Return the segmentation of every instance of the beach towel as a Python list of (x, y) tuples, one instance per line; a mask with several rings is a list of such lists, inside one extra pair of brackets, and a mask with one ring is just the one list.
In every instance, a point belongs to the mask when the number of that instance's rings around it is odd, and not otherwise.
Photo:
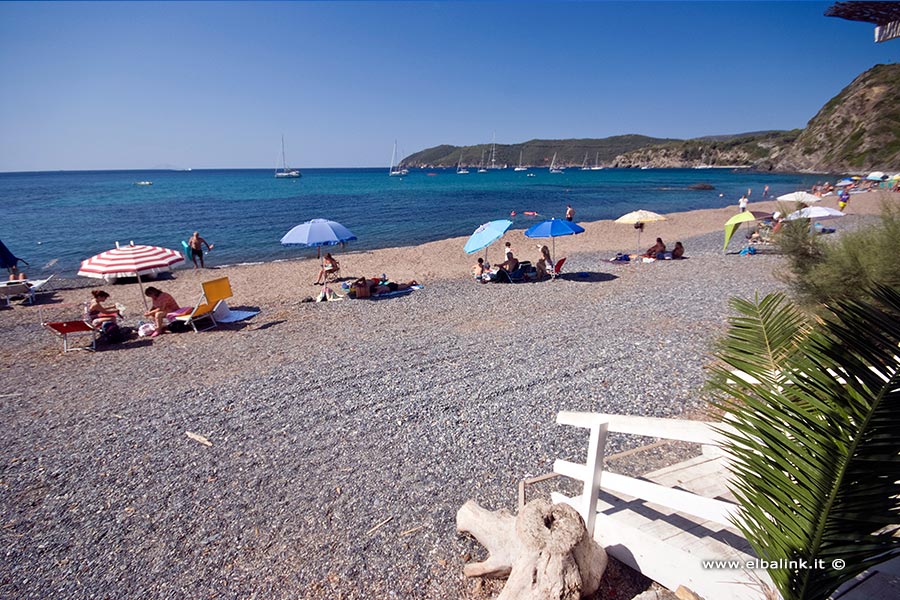
[(218, 302), (213, 312), (213, 317), (217, 323), (229, 323), (238, 322), (252, 317), (260, 313), (260, 311), (244, 310), (231, 310), (228, 306), (226, 302), (223, 300)]
[(424, 285), (418, 284), (404, 290), (398, 290), (371, 296), (371, 300), (376, 300), (408, 295), (414, 291), (419, 289), (423, 289)]

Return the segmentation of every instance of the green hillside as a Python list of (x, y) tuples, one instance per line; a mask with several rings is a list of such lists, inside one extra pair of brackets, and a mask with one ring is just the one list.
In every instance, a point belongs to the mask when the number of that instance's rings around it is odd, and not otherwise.
[[(523, 164), (527, 166), (548, 166), (552, 160), (553, 154), (557, 153), (557, 162), (566, 166), (581, 166), (587, 154), (589, 165), (593, 165), (596, 160), (605, 165), (609, 165), (617, 156), (635, 149), (669, 142), (673, 140), (637, 135), (624, 135), (600, 139), (532, 140), (518, 144), (497, 144), (495, 150), (495, 165), (500, 166), (507, 165), (511, 167), (518, 164), (521, 151)], [(490, 165), (491, 143), (477, 145), (460, 147), (448, 145), (443, 145), (423, 150), (403, 159), (402, 164), (407, 167), (448, 167), (457, 165), (462, 154), (462, 165), (476, 167), (481, 163), (483, 153), (486, 166)]]

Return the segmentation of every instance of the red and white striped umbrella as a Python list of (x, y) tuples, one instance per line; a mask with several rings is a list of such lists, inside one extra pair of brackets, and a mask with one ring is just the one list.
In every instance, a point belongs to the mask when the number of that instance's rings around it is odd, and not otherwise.
[(125, 277), (137, 277), (141, 290), (142, 299), (146, 307), (141, 280), (141, 275), (153, 275), (170, 270), (173, 265), (184, 262), (184, 257), (180, 251), (160, 247), (141, 245), (136, 245), (132, 242), (129, 246), (120, 247), (118, 243), (115, 249), (109, 250), (82, 261), (78, 276), (103, 279), (109, 282), (115, 279)]

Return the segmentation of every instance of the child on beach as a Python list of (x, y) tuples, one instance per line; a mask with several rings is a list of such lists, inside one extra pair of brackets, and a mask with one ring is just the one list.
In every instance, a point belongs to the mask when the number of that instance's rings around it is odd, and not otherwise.
[(506, 243), (505, 241), (505, 259), (509, 261), (509, 259), (513, 253), (513, 251), (511, 247), (511, 243), (507, 241)]
[(565, 219), (568, 221), (573, 221), (575, 212), (574, 208), (570, 205), (567, 205), (567, 209), (565, 215)]
[(477, 262), (472, 268), (472, 273), (475, 280), (484, 283), (486, 282), (484, 276), (487, 270), (483, 258), (478, 258)]

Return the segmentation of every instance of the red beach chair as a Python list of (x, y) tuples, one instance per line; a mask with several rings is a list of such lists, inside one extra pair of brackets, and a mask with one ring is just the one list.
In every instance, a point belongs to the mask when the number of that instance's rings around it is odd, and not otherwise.
[(556, 263), (552, 270), (550, 274), (552, 278), (557, 278), (561, 274), (563, 266), (567, 258), (563, 257)]
[[(75, 320), (71, 321), (43, 322), (41, 325), (63, 338), (63, 353), (78, 350), (88, 350), (92, 351), (96, 349), (96, 330), (91, 324), (81, 320)], [(90, 333), (92, 337), (91, 345), (87, 347), (78, 347), (70, 348), (68, 344), (68, 336), (72, 334), (83, 334)]]

